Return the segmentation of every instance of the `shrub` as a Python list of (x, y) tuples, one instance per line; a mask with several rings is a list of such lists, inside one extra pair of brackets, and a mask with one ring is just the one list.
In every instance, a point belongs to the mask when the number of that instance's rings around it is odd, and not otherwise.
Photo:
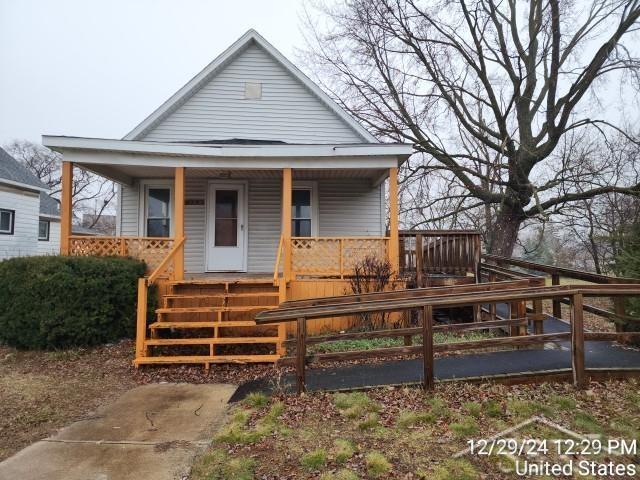
[[(356, 262), (355, 261), (353, 274), (349, 280), (350, 289), (352, 294), (362, 294), (385, 291), (394, 284), (393, 267), (387, 258), (381, 259), (374, 255), (368, 255)], [(385, 324), (388, 314), (386, 313), (364, 313), (359, 315), (362, 321), (362, 327), (366, 330), (376, 330)]]
[(41, 256), (9, 259), (0, 263), (0, 306), (0, 341), (20, 349), (60, 349), (79, 346), (90, 346), (107, 343), (123, 338), (134, 337), (136, 322), (137, 279), (145, 274), (144, 262), (126, 258)]

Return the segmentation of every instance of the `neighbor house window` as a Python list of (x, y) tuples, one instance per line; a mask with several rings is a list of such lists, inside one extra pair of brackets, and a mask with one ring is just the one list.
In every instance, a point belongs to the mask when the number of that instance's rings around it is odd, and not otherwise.
[(302, 188), (300, 189), (293, 189), (292, 194), (292, 236), (297, 237), (312, 237), (312, 192), (311, 188)]
[(50, 222), (45, 220), (39, 220), (38, 240), (43, 241), (49, 241), (50, 231)]
[(146, 192), (146, 236), (151, 237), (169, 237), (171, 234), (170, 218), (171, 214), (171, 189), (167, 187), (162, 187), (148, 186)]
[(13, 235), (14, 229), (15, 211), (6, 209), (0, 209), (0, 234)]

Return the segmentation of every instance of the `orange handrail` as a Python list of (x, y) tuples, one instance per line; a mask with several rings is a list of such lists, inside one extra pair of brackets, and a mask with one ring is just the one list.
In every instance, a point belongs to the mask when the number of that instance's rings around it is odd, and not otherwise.
[(279, 268), (281, 261), (282, 252), (284, 245), (284, 236), (282, 235), (281, 234), (277, 251), (277, 255), (274, 267), (274, 275), (273, 277), (274, 285), (277, 285), (279, 280)]
[(185, 241), (185, 237), (182, 237), (175, 242), (173, 248), (153, 272), (149, 276), (147, 279), (147, 284), (152, 285), (163, 272), (164, 272), (175, 255), (182, 247)]

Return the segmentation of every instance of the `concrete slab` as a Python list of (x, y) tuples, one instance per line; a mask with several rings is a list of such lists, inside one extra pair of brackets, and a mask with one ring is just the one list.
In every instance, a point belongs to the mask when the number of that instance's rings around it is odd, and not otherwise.
[(92, 417), (75, 423), (63, 429), (53, 437), (33, 444), (0, 464), (0, 479), (59, 480), (127, 480), (152, 478), (156, 480), (186, 479), (193, 458), (209, 444), (214, 433), (224, 420), (226, 405), (236, 388), (232, 385), (222, 385), (159, 384), (140, 387), (127, 392), (115, 402), (99, 410)]

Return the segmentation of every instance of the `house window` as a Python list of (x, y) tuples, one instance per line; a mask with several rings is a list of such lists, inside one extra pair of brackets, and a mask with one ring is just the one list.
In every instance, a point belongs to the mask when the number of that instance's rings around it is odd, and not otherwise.
[(0, 234), (14, 235), (14, 229), (15, 211), (6, 209), (0, 209)]
[(297, 188), (292, 190), (292, 236), (297, 237), (312, 237), (312, 192), (311, 188)]
[(50, 222), (45, 220), (40, 220), (39, 223), (38, 236), (38, 240), (43, 241), (49, 241), (50, 231)]
[(146, 189), (146, 209), (145, 213), (146, 223), (145, 227), (146, 231), (146, 236), (151, 237), (170, 237), (171, 233), (171, 189), (168, 187), (162, 187), (148, 186)]

